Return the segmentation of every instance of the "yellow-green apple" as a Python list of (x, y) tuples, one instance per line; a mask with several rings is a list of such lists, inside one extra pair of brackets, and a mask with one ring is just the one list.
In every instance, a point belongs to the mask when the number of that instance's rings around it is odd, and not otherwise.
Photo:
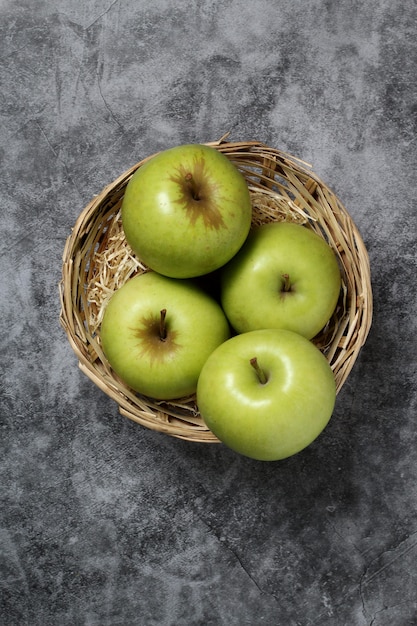
[(191, 281), (173, 279), (151, 271), (132, 278), (113, 294), (105, 310), (100, 333), (103, 350), (111, 366), (118, 376), (130, 387), (141, 394), (158, 399), (175, 399), (195, 393), (199, 374), (204, 363), (213, 350), (230, 336), (229, 324), (219, 304)]
[(200, 412), (207, 426), (224, 444), (240, 454), (261, 461), (276, 461), (294, 455), (312, 443), (325, 428), (333, 412), (336, 394), (334, 375), (328, 362), (322, 353), (306, 338), (291, 331), (275, 329), (263, 329), (234, 336), (214, 350), (205, 363), (200, 374), (197, 389), (197, 401)]
[(335, 308), (339, 297), (341, 285), (341, 274), (335, 253), (326, 241), (312, 230), (300, 224), (284, 222), (276, 222), (259, 226), (251, 231), (245, 243), (234, 257), (221, 271), (221, 304), (233, 328), (240, 333), (263, 328), (281, 328), (294, 331), (311, 340), (327, 323)]
[(246, 239), (251, 225), (251, 202), (248, 187), (244, 177), (236, 166), (223, 154), (212, 147), (199, 144), (186, 144), (167, 149), (154, 156), (137, 169), (127, 185), (122, 203), (122, 223), (126, 238), (134, 252), (148, 267), (162, 274), (176, 278), (189, 278), (204, 275), (222, 266), (234, 256)]

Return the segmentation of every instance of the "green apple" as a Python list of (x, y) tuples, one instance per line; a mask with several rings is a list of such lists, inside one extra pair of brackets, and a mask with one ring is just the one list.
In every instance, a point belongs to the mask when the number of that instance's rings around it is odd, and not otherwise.
[(341, 285), (341, 275), (335, 253), (323, 238), (307, 227), (297, 224), (285, 222), (277, 222), (262, 225), (252, 230), (245, 243), (236, 255), (221, 271), (221, 304), (233, 328), (240, 333), (263, 328), (281, 328), (294, 331), (311, 340), (327, 323), (335, 308), (339, 297)]
[(134, 252), (149, 268), (167, 276), (177, 278), (188, 278), (204, 275), (220, 267), (230, 260), (243, 244), (250, 230), (252, 209), (248, 187), (244, 177), (233, 163), (223, 154), (212, 147), (198, 144), (188, 144), (170, 148), (155, 155), (137, 169), (127, 185), (122, 203), (122, 223), (126, 238)]
[(272, 461), (283, 459), (299, 452), (313, 442), (326, 426), (333, 412), (336, 394), (334, 375), (324, 355), (306, 338), (291, 331), (275, 329), (263, 329), (234, 336), (216, 348), (208, 358), (201, 371), (197, 389), (197, 401), (200, 413), (209, 429), (227, 446), (241, 454), (257, 460)]
[(116, 374), (133, 390), (156, 399), (175, 399), (195, 393), (199, 374), (204, 363), (213, 350), (231, 336), (229, 324), (219, 304), (189, 280), (176, 280), (151, 271), (132, 278), (113, 294), (105, 310), (100, 333), (104, 353)]

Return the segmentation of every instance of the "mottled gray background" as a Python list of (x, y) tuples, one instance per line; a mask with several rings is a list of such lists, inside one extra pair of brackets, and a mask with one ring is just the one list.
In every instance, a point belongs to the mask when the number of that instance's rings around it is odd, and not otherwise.
[[(417, 501), (416, 342), (417, 6), (414, 0), (309, 0), (206, 0), (91, 0), (0, 0), (1, 297), (1, 575), (0, 622), (2, 626), (411, 626), (417, 624)], [(232, 141), (256, 139), (304, 158), (338, 195), (353, 216), (368, 247), (372, 268), (376, 316), (366, 345), (339, 397), (331, 424), (310, 448), (283, 463), (260, 463), (238, 456), (219, 445), (190, 444), (147, 430), (120, 416), (114, 403), (81, 374), (60, 323), (58, 289), (64, 243), (79, 213), (96, 193), (144, 156), (179, 143), (216, 140), (230, 129)]]

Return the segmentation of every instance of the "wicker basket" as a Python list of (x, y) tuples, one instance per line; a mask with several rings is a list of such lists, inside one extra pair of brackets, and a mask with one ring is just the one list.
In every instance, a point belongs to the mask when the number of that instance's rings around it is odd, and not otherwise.
[[(117, 402), (121, 414), (144, 426), (182, 439), (199, 442), (219, 442), (213, 433), (208, 430), (199, 414), (194, 397), (172, 402), (163, 402), (140, 396), (125, 386), (111, 369), (100, 347), (99, 328), (104, 307), (111, 294), (132, 276), (147, 269), (133, 254), (125, 240), (121, 226), (120, 209), (126, 185), (134, 173), (149, 157), (134, 166), (101, 191), (81, 213), (65, 245), (60, 286), (61, 307), (60, 320), (79, 362), (80, 368), (96, 385)], [(347, 378), (368, 335), (372, 318), (372, 295), (368, 255), (360, 234), (348, 213), (334, 193), (312, 172), (307, 164), (287, 154), (256, 141), (232, 143), (224, 138), (208, 144), (225, 154), (245, 176), (251, 194), (253, 207), (253, 225), (271, 221), (286, 220), (304, 223), (325, 238), (339, 258), (342, 275), (342, 287), (339, 301), (332, 319), (313, 341), (325, 355), (333, 369), (338, 393)]]

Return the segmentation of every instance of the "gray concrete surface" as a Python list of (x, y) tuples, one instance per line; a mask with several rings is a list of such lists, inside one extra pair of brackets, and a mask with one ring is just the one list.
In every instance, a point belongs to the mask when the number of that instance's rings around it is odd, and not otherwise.
[[(1, 510), (0, 623), (4, 626), (406, 626), (417, 625), (417, 501), (416, 342), (417, 6), (414, 2), (299, 0), (147, 1), (0, 0), (1, 301)], [(229, 130), (233, 141), (257, 139), (307, 160), (343, 201), (362, 233), (371, 259), (375, 307), (373, 327), (359, 360), (340, 394), (331, 423), (320, 438), (304, 452), (281, 463), (260, 463), (235, 455), (222, 446), (187, 443), (147, 430), (120, 416), (114, 403), (81, 373), (59, 322), (58, 284), (64, 243), (78, 215), (95, 193), (144, 156), (179, 143), (216, 140)]]

